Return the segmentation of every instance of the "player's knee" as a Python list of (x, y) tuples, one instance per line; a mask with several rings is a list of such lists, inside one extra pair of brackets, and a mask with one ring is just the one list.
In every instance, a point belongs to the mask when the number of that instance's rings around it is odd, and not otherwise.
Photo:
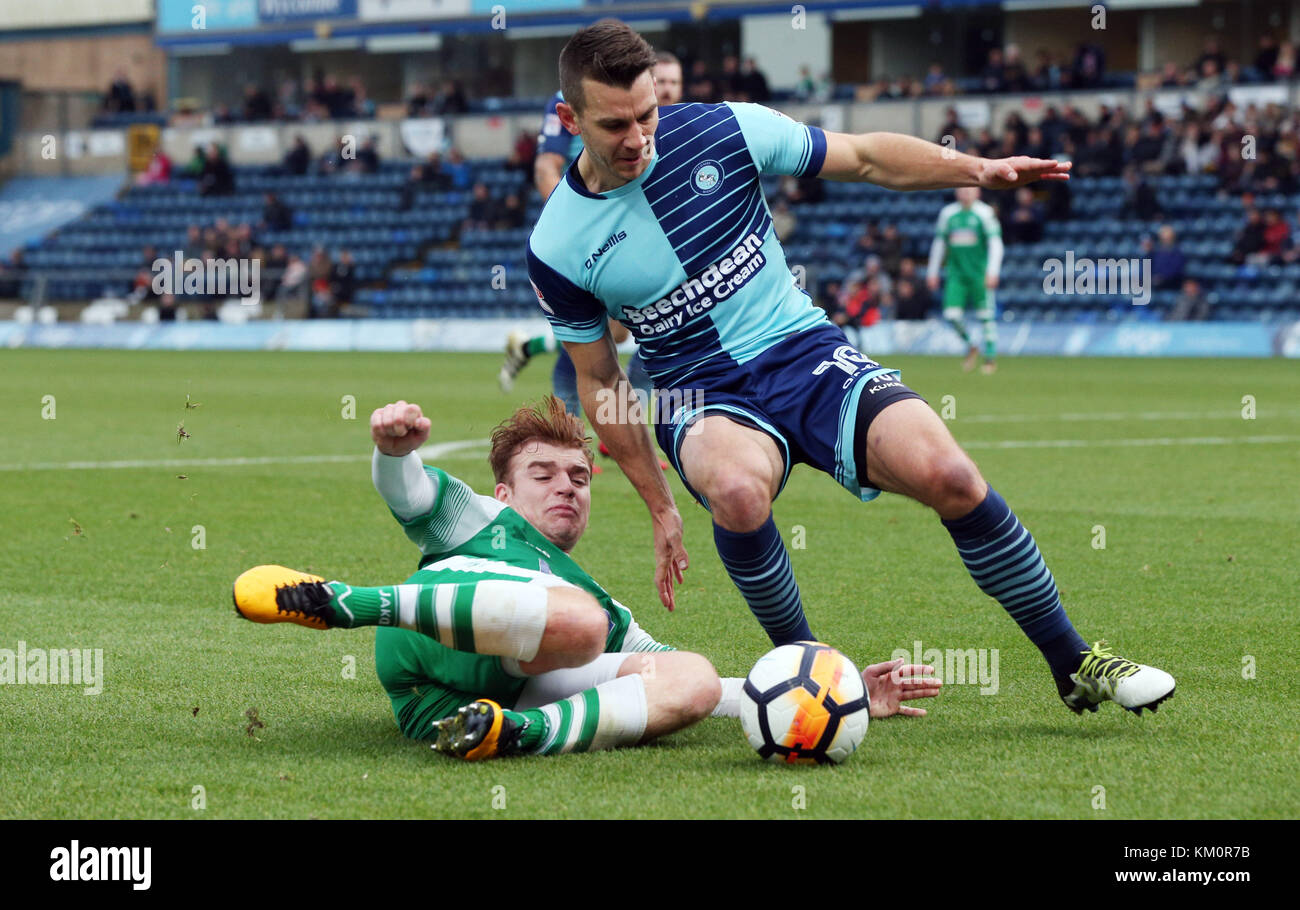
[(767, 479), (753, 474), (723, 477), (715, 484), (712, 492), (706, 495), (715, 521), (727, 530), (739, 533), (755, 531), (765, 523), (771, 512), (770, 483)]
[(690, 653), (686, 653), (681, 656), (686, 660), (682, 675), (682, 683), (678, 690), (681, 700), (679, 708), (684, 724), (690, 724), (709, 716), (717, 705), (721, 697), (721, 683), (717, 672), (709, 660), (701, 655)]
[(984, 496), (985, 488), (983, 480), (972, 460), (957, 448), (932, 458), (927, 475), (929, 504), (941, 512), (965, 514), (979, 505)]
[(603, 652), (609, 627), (608, 616), (592, 595), (579, 589), (551, 588), (548, 600), (548, 615), (539, 657), (544, 654), (569, 666), (580, 666), (593, 660)]

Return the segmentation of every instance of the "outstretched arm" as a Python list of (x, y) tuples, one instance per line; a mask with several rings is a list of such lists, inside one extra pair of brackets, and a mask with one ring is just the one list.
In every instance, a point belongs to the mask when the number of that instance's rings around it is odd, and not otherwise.
[(833, 180), (875, 183), (896, 190), (916, 190), (978, 186), (990, 189), (1005, 189), (1041, 180), (1067, 180), (1071, 163), (1022, 156), (1000, 159), (979, 158), (917, 138), (900, 134), (882, 132), (855, 134), (825, 132), (826, 152), (824, 162), (817, 176)]
[(611, 335), (607, 328), (602, 338), (591, 342), (564, 341), (565, 347), (574, 362), (580, 401), (589, 422), (646, 504), (652, 516), (656, 557), (656, 587), (665, 606), (671, 611), (675, 604), (674, 584), (681, 582), (690, 560), (682, 543), (682, 521), (669, 486), (654, 451), (645, 415), (640, 414), (640, 405), (620, 365)]
[(375, 449), (372, 459), (372, 480), (377, 490), (398, 518), (405, 521), (429, 512), (434, 503), (436, 491), (433, 481), (425, 471), (417, 451), (429, 438), (431, 423), (422, 413), (418, 405), (397, 401), (371, 412), (370, 427)]

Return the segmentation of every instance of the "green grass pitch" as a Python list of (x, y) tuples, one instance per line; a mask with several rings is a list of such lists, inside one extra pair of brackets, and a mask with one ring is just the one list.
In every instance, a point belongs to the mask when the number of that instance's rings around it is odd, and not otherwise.
[[(955, 359), (888, 358), (933, 405), (1035, 535), (1081, 633), (1177, 676), (1177, 695), (1155, 715), (1134, 716), (1111, 704), (1078, 718), (1060, 704), (1042, 659), (1000, 608), (971, 583), (939, 521), (919, 505), (891, 495), (860, 505), (827, 477), (799, 467), (776, 506), (815, 633), (861, 663), (914, 647), (998, 649), (998, 692), (951, 684), (923, 718), (873, 722), (861, 749), (840, 768), (774, 767), (754, 757), (734, 720), (709, 720), (644, 749), (471, 764), (449, 761), (400, 736), (374, 673), (372, 630), (320, 632), (239, 621), (230, 604), (231, 580), (250, 565), (274, 561), (360, 584), (395, 583), (414, 569), (416, 554), (369, 485), (367, 414), (399, 396), (422, 404), (434, 422), (434, 442), (481, 440), (516, 404), (548, 390), (550, 362), (531, 366), (510, 397), (497, 391), (493, 355), (152, 353), (17, 350), (0, 353), (0, 513), (5, 531), (0, 553), (0, 648), (102, 648), (106, 668), (102, 695), (69, 685), (0, 685), (0, 816), (65, 818), (626, 817), (912, 818), (1296, 817), (1300, 766), (1296, 718), (1300, 501), (1300, 403), (1295, 362), (1005, 359), (997, 376), (962, 375)], [(675, 614), (665, 613), (653, 592), (649, 519), (621, 473), (610, 462), (594, 485), (590, 531), (573, 555), (661, 640), (708, 655), (724, 675), (743, 675), (768, 644), (716, 560), (708, 517), (673, 480), (693, 561)], [(484, 493), (490, 488), (485, 445), (470, 445), (440, 462)]]

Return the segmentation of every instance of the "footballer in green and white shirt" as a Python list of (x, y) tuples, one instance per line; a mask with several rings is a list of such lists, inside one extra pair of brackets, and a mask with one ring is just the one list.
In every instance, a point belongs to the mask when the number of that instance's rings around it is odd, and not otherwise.
[(927, 278), (931, 290), (938, 290), (940, 269), (944, 272), (943, 316), (960, 336), (969, 349), (964, 366), (968, 371), (975, 366), (980, 353), (965, 325), (965, 311), (970, 308), (982, 326), (983, 371), (990, 373), (996, 369), (996, 293), (1003, 254), (1001, 228), (993, 209), (979, 199), (979, 187), (963, 187), (956, 190), (957, 201), (946, 205), (940, 212), (930, 253)]
[[(417, 405), (399, 401), (376, 410), (371, 417), (373, 483), (421, 555), (419, 569), (402, 584), (363, 588), (270, 564), (248, 570), (234, 582), (235, 609), (242, 617), (264, 623), (290, 622), (318, 629), (376, 626), (376, 668), (402, 732), (410, 738), (433, 739), (436, 751), (471, 760), (513, 754), (579, 752), (637, 744), (690, 725), (707, 716), (738, 716), (742, 678), (720, 679), (708, 659), (658, 643), (638, 626), (632, 615), (568, 555), (584, 533), (589, 515), (592, 458), (583, 424), (552, 397), (541, 408), (521, 408), (493, 432), (490, 461), (496, 482), (493, 496), (482, 496), (438, 467), (425, 466), (416, 452), (429, 438), (430, 422)], [(933, 668), (885, 662), (864, 670), (873, 717), (925, 713), (900, 702), (938, 694), (941, 683), (926, 676)]]

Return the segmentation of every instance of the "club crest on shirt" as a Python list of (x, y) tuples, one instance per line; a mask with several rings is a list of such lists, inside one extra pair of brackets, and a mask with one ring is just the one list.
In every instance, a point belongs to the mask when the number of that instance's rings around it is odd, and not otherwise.
[(721, 187), (724, 177), (724, 173), (721, 165), (717, 160), (710, 159), (699, 163), (692, 171), (691, 180), (692, 186), (699, 195), (709, 195)]

